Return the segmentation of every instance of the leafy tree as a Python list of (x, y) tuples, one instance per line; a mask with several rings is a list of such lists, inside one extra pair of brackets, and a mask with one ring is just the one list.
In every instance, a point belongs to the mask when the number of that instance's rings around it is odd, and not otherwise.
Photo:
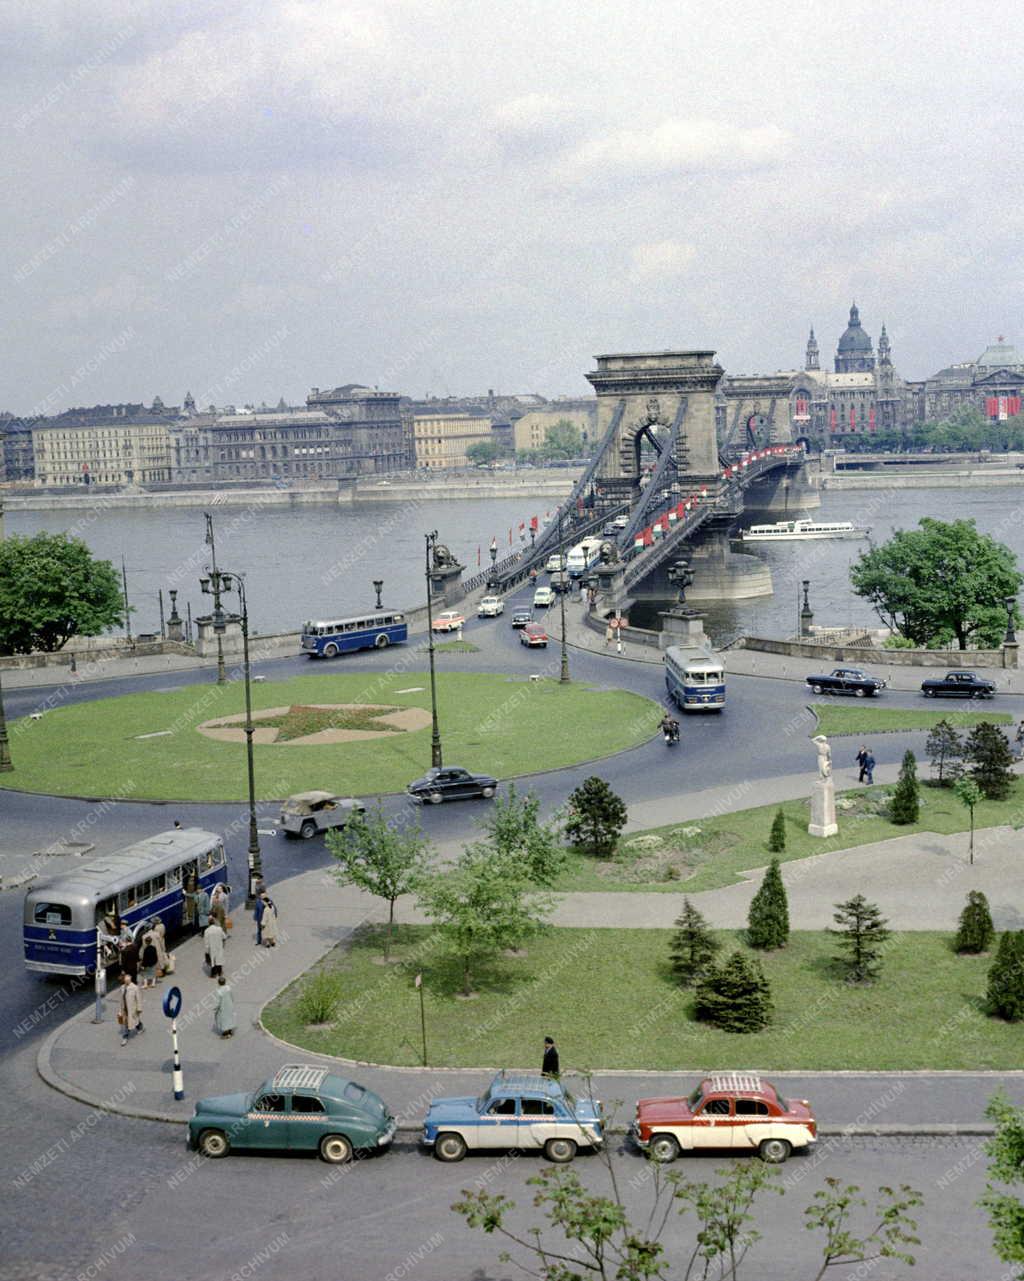
[(904, 755), (898, 780), (890, 802), (890, 816), (893, 823), (899, 825), (916, 823), (919, 816), (919, 786), (916, 773), (916, 759), (912, 751), (907, 750)]
[(977, 954), (987, 952), (994, 938), (995, 933), (987, 899), (984, 893), (979, 891), (969, 891), (967, 898), (967, 902), (960, 915), (955, 942), (955, 951), (962, 954)]
[(414, 890), (420, 877), (426, 872), (430, 845), (419, 827), (403, 828), (388, 822), (381, 801), (367, 814), (354, 813), (344, 828), (330, 830), (326, 836), (326, 846), (337, 862), (333, 875), (341, 886), (352, 885), (387, 902), (389, 911), (384, 943), (384, 958), (389, 957), (394, 925), (395, 903), (399, 897)]
[(474, 972), (482, 961), (506, 948), (515, 948), (542, 929), (551, 902), (538, 894), (526, 871), (511, 858), (485, 845), (469, 845), (455, 863), (421, 878), (417, 886), (420, 906), (433, 921), (444, 946), (461, 961), (464, 994), (471, 995)]
[(935, 724), (926, 742), (926, 751), (935, 776), (934, 781), (940, 786), (945, 786), (953, 782), (960, 772), (964, 749), (962, 740), (952, 725), (944, 719)]
[(557, 826), (553, 823), (545, 824), (539, 821), (539, 802), (534, 793), (518, 796), (514, 784), (509, 784), (507, 797), (497, 796), (483, 825), (488, 844), (501, 854), (509, 857), (521, 866), (535, 885), (552, 887), (567, 858)]
[(773, 1011), (773, 1005), (769, 986), (758, 961), (736, 950), (721, 968), (711, 964), (698, 984), (696, 992), (695, 1016), (700, 1021), (707, 1022), (723, 1030), (735, 1032), (750, 1032), (759, 1031), (770, 1023)]
[(673, 973), (682, 986), (689, 986), (702, 977), (712, 963), (721, 945), (712, 933), (704, 917), (688, 898), (684, 898), (682, 912), (675, 922), (676, 930), (671, 939), (670, 956)]
[(781, 806), (775, 814), (770, 831), (768, 842), (768, 850), (772, 853), (779, 853), (784, 851), (786, 847), (785, 816)]
[(999, 1258), (1006, 1263), (1024, 1264), (1024, 1206), (1018, 1197), (1005, 1190), (1024, 1184), (1024, 1109), (1015, 1107), (1002, 1091), (998, 1091), (990, 1100), (986, 1108), (986, 1117), (995, 1124), (995, 1133), (985, 1144), (985, 1151), (990, 1159), (986, 1191), (979, 1204), (988, 1214), (989, 1225), (993, 1233), (993, 1247)]
[(987, 984), (987, 1009), (990, 1014), (1014, 1023), (1024, 1018), (1024, 931), (1006, 931), (1001, 935), (995, 959), (989, 969)]
[(983, 799), (982, 791), (972, 777), (958, 778), (954, 785), (954, 791), (957, 797), (967, 808), (969, 812), (969, 861), (973, 866), (974, 856), (974, 813), (976, 805)]
[(471, 443), (466, 449), (466, 455), (469, 462), (476, 464), (488, 464), (493, 462), (501, 456), (501, 449), (495, 441), (482, 440)]
[(982, 722), (974, 727), (968, 735), (964, 750), (965, 758), (972, 776), (987, 799), (1004, 800), (1009, 795), (1014, 779), (1012, 767), (1014, 760), (1008, 740), (1002, 730), (989, 722)]
[(578, 846), (596, 857), (609, 857), (614, 853), (619, 836), (627, 821), (627, 807), (602, 778), (592, 776), (584, 781), (568, 798), (568, 817), (565, 828), (567, 835)]
[(547, 458), (580, 458), (583, 447), (582, 432), (570, 419), (561, 419), (546, 429), (544, 443), (540, 452)]
[(938, 637), (954, 637), (960, 649), (966, 649), (971, 640), (998, 646), (1004, 632), (1006, 616), (1000, 601), (1017, 595), (1023, 580), (1013, 554), (1008, 547), (977, 531), (973, 520), (942, 522), (926, 516), (916, 530), (897, 531), (887, 543), (862, 553), (849, 572), (854, 592), (870, 601), (883, 623), (924, 647)]
[(846, 954), (843, 959), (850, 982), (871, 982), (878, 974), (882, 949), (890, 934), (877, 906), (867, 902), (861, 893), (837, 905), (834, 920), (840, 928), (828, 932), (837, 935)]
[(778, 858), (773, 858), (765, 874), (761, 885), (752, 899), (748, 914), (747, 942), (750, 947), (762, 950), (773, 950), (785, 946), (788, 940), (789, 930), (788, 903)]
[(0, 653), (26, 653), (36, 650), (55, 652), (75, 635), (97, 635), (124, 620), (121, 581), (109, 561), (94, 559), (84, 541), (64, 534), (38, 533), (29, 537), (16, 535), (0, 540)]
[[(812, 1205), (805, 1210), (805, 1228), (824, 1231), (825, 1237), (822, 1265), (814, 1281), (819, 1281), (829, 1268), (856, 1262), (871, 1265), (883, 1258), (893, 1258), (913, 1266), (916, 1260), (904, 1247), (921, 1243), (916, 1235), (917, 1223), (907, 1212), (924, 1203), (920, 1193), (904, 1184), (897, 1190), (884, 1185), (878, 1188), (879, 1199), (873, 1214), (876, 1226), (861, 1239), (852, 1234), (849, 1223), (852, 1210), (869, 1206), (857, 1185), (844, 1185), (833, 1177), (825, 1177), (825, 1187), (815, 1193)], [(858, 1268), (853, 1275), (861, 1275), (863, 1270)]]

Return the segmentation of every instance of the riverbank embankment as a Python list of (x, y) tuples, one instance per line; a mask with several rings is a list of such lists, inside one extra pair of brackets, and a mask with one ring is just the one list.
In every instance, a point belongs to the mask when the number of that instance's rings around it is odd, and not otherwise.
[(951, 470), (947, 469), (937, 470), (915, 468), (902, 471), (892, 468), (876, 471), (822, 472), (819, 483), (822, 490), (889, 490), (1024, 487), (1024, 470), (1014, 469), (990, 469), (982, 468)]

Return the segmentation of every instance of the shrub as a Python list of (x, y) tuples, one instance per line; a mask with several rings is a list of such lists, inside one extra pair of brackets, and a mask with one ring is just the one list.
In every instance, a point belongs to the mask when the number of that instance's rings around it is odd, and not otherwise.
[(964, 954), (976, 954), (986, 952), (994, 939), (995, 933), (987, 899), (984, 893), (979, 891), (969, 891), (967, 898), (967, 902), (960, 916), (955, 942), (955, 951)]
[(781, 806), (776, 812), (772, 824), (768, 841), (768, 850), (772, 853), (779, 853), (784, 851), (786, 847), (785, 818)]
[(834, 919), (841, 929), (828, 931), (837, 935), (846, 955), (841, 958), (851, 982), (867, 982), (873, 980), (879, 971), (882, 948), (890, 934), (877, 906), (866, 901), (863, 895), (857, 894), (847, 901), (837, 904)]
[(295, 1004), (295, 1012), (305, 1024), (328, 1023), (332, 1021), (340, 1003), (342, 995), (342, 980), (338, 974), (326, 971), (319, 971), (306, 979), (303, 983)]
[(684, 898), (682, 914), (675, 920), (676, 930), (671, 939), (670, 956), (673, 973), (682, 986), (689, 986), (704, 976), (713, 962), (720, 945), (700, 911), (692, 905), (688, 898)]
[(724, 1030), (734, 1032), (752, 1032), (761, 1030), (770, 1023), (773, 1010), (770, 988), (758, 961), (737, 951), (719, 968), (712, 965), (697, 987), (695, 1011), (696, 1018)]
[(897, 784), (890, 802), (890, 817), (894, 824), (903, 825), (917, 822), (919, 815), (919, 787), (916, 774), (916, 759), (912, 751), (908, 750), (904, 755)]
[(610, 857), (615, 851), (619, 836), (627, 821), (627, 806), (603, 779), (593, 776), (584, 781), (569, 797), (568, 808), (569, 815), (565, 827), (569, 839), (580, 848), (597, 857)]
[(766, 872), (761, 885), (751, 901), (748, 917), (747, 941), (749, 946), (761, 950), (773, 950), (785, 946), (788, 940), (789, 929), (788, 902), (780, 871), (779, 859), (773, 858)]
[(964, 748), (963, 741), (950, 723), (944, 719), (935, 724), (926, 742), (926, 750), (934, 775), (933, 781), (940, 786), (947, 786), (954, 782), (961, 771)]
[(988, 722), (982, 722), (971, 730), (965, 743), (965, 756), (968, 762), (971, 775), (987, 799), (1004, 800), (1009, 794), (1014, 777), (1012, 769), (1013, 757), (1008, 740), (1002, 730)]
[(1001, 935), (996, 956), (989, 970), (987, 988), (987, 1009), (990, 1014), (1012, 1022), (1024, 1020), (1024, 931), (1007, 931)]

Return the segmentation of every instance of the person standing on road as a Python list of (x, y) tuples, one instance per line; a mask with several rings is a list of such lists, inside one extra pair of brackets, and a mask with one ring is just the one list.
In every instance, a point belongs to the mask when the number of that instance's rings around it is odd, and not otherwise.
[(865, 780), (868, 785), (873, 785), (873, 771), (875, 767), (876, 761), (869, 748), (865, 748), (865, 756), (862, 768), (863, 773), (866, 777)]
[(218, 979), (218, 985), (215, 995), (216, 1001), (214, 1011), (214, 1028), (222, 1038), (230, 1038), (233, 1034), (235, 1027), (235, 1017), (232, 991), (225, 978), (222, 974)]
[(121, 1027), (121, 1046), (125, 1045), (132, 1036), (145, 1030), (142, 1021), (142, 1000), (138, 987), (130, 975), (123, 972), (121, 976), (121, 1006), (118, 1020)]
[(265, 906), (264, 898), (262, 892), (257, 892), (253, 910), (253, 915), (256, 927), (256, 946), (262, 946), (262, 923)]
[(544, 1039), (544, 1045), (542, 1065), (542, 1076), (549, 1078), (558, 1079), (560, 1071), (560, 1059), (553, 1037), (547, 1036)]
[(276, 908), (269, 896), (265, 892), (262, 896), (264, 906), (261, 923), (262, 927), (262, 942), (267, 948), (275, 947), (277, 939), (277, 915)]
[(158, 961), (158, 953), (153, 938), (152, 930), (148, 929), (142, 936), (141, 945), (140, 966), (142, 978), (142, 989), (156, 987), (156, 969)]
[(866, 746), (862, 745), (859, 750), (855, 759), (859, 769), (858, 783), (863, 783), (865, 780), (865, 764), (868, 754), (868, 750)]
[(222, 974), (224, 955), (225, 932), (216, 920), (211, 920), (203, 934), (206, 953), (209, 960), (211, 978)]
[(137, 982), (140, 957), (138, 946), (134, 939), (130, 938), (121, 944), (119, 956), (121, 972), (130, 977), (133, 983)]

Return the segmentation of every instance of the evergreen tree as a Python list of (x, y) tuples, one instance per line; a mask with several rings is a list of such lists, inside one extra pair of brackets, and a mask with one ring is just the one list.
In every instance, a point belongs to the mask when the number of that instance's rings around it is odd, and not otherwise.
[(773, 1007), (769, 985), (757, 960), (747, 958), (737, 950), (720, 968), (712, 965), (697, 987), (695, 1011), (696, 1018), (723, 1030), (737, 1032), (752, 1032), (761, 1030), (771, 1022)]
[(835, 921), (841, 928), (827, 932), (837, 935), (846, 955), (841, 958), (847, 970), (849, 980), (853, 982), (868, 982), (877, 977), (881, 962), (880, 957), (883, 945), (891, 935), (877, 906), (867, 902), (861, 893), (844, 902), (836, 904)]
[(988, 722), (982, 722), (971, 730), (965, 743), (965, 756), (969, 765), (971, 775), (987, 799), (1004, 800), (1009, 794), (1014, 777), (1012, 769), (1013, 757), (1008, 740), (1002, 730)]
[(990, 1014), (1014, 1022), (1024, 1019), (1024, 931), (1006, 931), (1001, 935), (996, 956), (989, 970), (987, 989), (987, 1009)]
[(772, 853), (779, 853), (784, 851), (786, 847), (785, 818), (781, 806), (776, 812), (772, 824), (768, 841), (768, 850)]
[(593, 776), (584, 781), (569, 797), (566, 833), (577, 846), (596, 857), (610, 857), (614, 852), (621, 832), (627, 820), (627, 806), (603, 779)]
[(747, 941), (749, 946), (761, 950), (773, 950), (785, 946), (788, 940), (789, 929), (788, 902), (781, 875), (779, 859), (773, 858), (765, 874), (761, 885), (751, 901), (748, 916)]
[(893, 823), (899, 825), (916, 823), (919, 816), (919, 788), (916, 772), (916, 759), (912, 751), (907, 750), (904, 755), (897, 784), (891, 799), (890, 808), (890, 816)]
[(964, 743), (954, 728), (947, 720), (942, 719), (934, 726), (926, 742), (926, 750), (934, 776), (933, 781), (940, 786), (946, 786), (954, 782), (961, 770), (964, 751)]
[(993, 941), (995, 932), (986, 896), (981, 891), (969, 891), (967, 898), (967, 903), (960, 916), (955, 942), (955, 951), (964, 954), (976, 954), (986, 952)]
[(711, 932), (707, 922), (698, 909), (692, 905), (688, 898), (684, 898), (683, 910), (675, 922), (676, 930), (670, 943), (670, 957), (673, 973), (682, 986), (690, 986), (705, 975), (721, 945)]

